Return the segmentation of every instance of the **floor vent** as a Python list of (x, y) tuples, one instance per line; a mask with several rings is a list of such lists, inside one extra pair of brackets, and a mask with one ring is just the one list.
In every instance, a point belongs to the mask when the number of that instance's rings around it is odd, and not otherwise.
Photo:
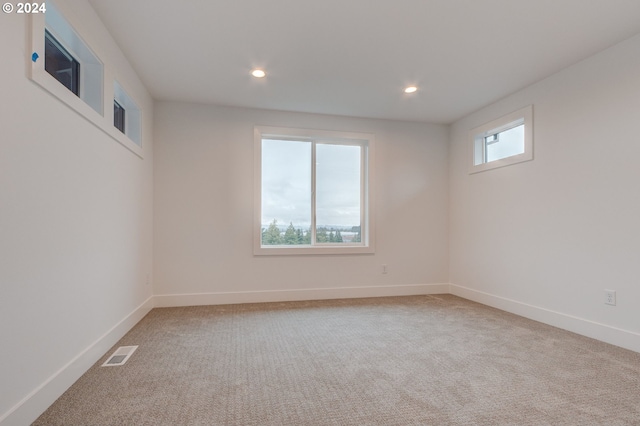
[(138, 347), (139, 346), (124, 346), (118, 348), (102, 365), (102, 367), (111, 366), (120, 366), (124, 364)]

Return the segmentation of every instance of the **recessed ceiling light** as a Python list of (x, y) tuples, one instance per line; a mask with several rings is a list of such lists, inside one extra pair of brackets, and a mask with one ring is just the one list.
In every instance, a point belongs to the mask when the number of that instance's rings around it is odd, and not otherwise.
[(258, 78), (262, 78), (266, 76), (266, 74), (263, 70), (259, 69), (254, 69), (251, 73), (254, 77)]
[(404, 89), (404, 92), (408, 94), (416, 92), (418, 90), (416, 86), (409, 86)]

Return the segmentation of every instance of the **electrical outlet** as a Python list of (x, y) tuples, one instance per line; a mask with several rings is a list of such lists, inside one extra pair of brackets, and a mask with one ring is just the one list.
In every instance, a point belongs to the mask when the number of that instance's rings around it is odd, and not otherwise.
[(610, 305), (616, 305), (616, 291), (614, 290), (605, 290), (605, 302), (603, 303)]
[(387, 274), (387, 266), (386, 264), (382, 264), (382, 274)]

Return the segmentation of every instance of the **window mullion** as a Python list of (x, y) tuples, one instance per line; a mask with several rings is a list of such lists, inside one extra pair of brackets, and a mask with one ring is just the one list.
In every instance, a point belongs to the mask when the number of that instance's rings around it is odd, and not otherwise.
[(482, 164), (487, 163), (487, 142), (486, 137), (483, 137), (483, 141), (482, 148), (483, 146), (482, 157)]
[(312, 246), (316, 245), (316, 141), (314, 140), (310, 142), (312, 143), (311, 166), (311, 242), (310, 242)]
[(364, 145), (361, 145), (361, 149), (360, 182), (360, 232), (361, 238), (360, 245), (363, 245), (365, 243), (365, 239), (369, 232), (364, 232), (365, 228), (367, 225), (365, 222), (366, 214), (365, 209), (368, 204), (366, 201), (368, 196), (368, 190), (367, 183), (368, 175), (367, 177), (368, 170), (366, 167), (366, 163), (368, 152)]

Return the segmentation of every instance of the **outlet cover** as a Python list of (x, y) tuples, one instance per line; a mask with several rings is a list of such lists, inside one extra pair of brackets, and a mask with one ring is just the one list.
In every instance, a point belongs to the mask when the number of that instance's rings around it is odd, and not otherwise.
[(614, 290), (605, 290), (605, 304), (612, 305), (616, 306), (616, 291)]

